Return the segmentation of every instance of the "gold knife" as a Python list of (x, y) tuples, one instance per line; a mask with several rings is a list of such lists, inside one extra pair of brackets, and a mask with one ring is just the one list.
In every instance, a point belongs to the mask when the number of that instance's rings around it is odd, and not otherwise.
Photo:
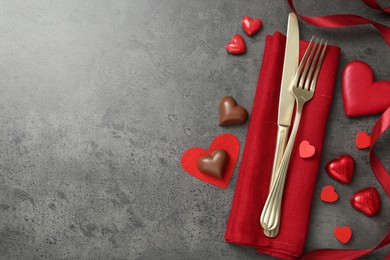
[[(296, 71), (298, 67), (299, 59), (299, 34), (298, 19), (295, 13), (290, 13), (288, 18), (287, 35), (285, 52), (282, 76), (280, 95), (279, 99), (278, 120), (278, 127), (275, 152), (272, 171), (270, 189), (276, 177), (277, 171), (284, 153), (286, 147), (294, 106), (295, 100), (290, 92), (291, 85)], [(279, 231), (279, 224), (272, 230), (264, 230), (264, 234), (269, 237), (276, 237)]]

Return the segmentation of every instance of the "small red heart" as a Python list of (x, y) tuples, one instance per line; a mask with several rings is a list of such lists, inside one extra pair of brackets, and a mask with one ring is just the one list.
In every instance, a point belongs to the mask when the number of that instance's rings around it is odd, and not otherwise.
[(350, 201), (352, 207), (357, 210), (360, 211), (366, 215), (372, 217), (376, 215), (380, 210), (381, 205), (380, 200), (379, 194), (376, 188), (372, 187), (368, 187), (357, 192), (353, 195)]
[(366, 132), (362, 131), (363, 132), (359, 132), (356, 136), (356, 147), (360, 149), (364, 149), (370, 147), (371, 143), (371, 139), (369, 135)]
[(260, 29), (262, 25), (262, 21), (259, 19), (258, 18), (254, 19), (248, 16), (244, 16), (241, 23), (243, 29), (247, 35), (251, 36), (258, 32)]
[(245, 41), (244, 40), (242, 36), (238, 34), (235, 34), (232, 39), (231, 42), (226, 45), (226, 51), (232, 54), (241, 54), (245, 53), (246, 49)]
[(325, 202), (333, 202), (337, 201), (338, 197), (338, 195), (333, 186), (331, 185), (327, 185), (329, 186), (325, 186), (322, 191), (320, 197), (321, 200)]
[[(180, 161), (183, 168), (186, 172), (202, 181), (222, 188), (226, 188), (234, 171), (238, 159), (240, 148), (240, 142), (237, 137), (231, 134), (221, 134), (214, 139), (210, 146), (208, 150), (201, 148), (197, 147), (193, 147), (187, 150), (182, 156)], [(208, 154), (217, 149), (222, 149), (226, 151), (228, 155), (228, 160), (224, 171), (223, 178), (219, 179), (213, 176), (203, 173), (198, 169), (197, 165), (199, 158), (203, 156)]]
[(346, 115), (351, 117), (369, 115), (380, 113), (386, 110), (390, 105), (390, 81), (385, 80), (379, 81), (374, 81), (374, 77), (373, 72), (369, 65), (359, 60), (349, 62), (344, 68), (342, 76), (342, 94), (344, 103), (344, 107)]
[(311, 145), (310, 144), (308, 141), (305, 140), (301, 142), (299, 148), (299, 153), (300, 157), (305, 159), (310, 158), (315, 155), (315, 147)]
[(334, 228), (334, 235), (337, 239), (339, 241), (344, 244), (348, 243), (350, 240), (352, 236), (352, 229), (348, 226), (339, 226)]
[(325, 168), (329, 176), (336, 180), (341, 182), (345, 184), (347, 184), (351, 182), (354, 172), (355, 163), (354, 158), (348, 155), (342, 155), (332, 160), (327, 163)]

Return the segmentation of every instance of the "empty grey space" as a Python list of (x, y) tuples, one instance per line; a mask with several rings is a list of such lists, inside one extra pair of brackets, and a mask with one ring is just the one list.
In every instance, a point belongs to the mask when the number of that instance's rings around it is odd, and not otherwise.
[[(230, 183), (226, 190), (203, 183), (184, 172), (179, 163), (182, 152), (193, 146), (207, 147), (218, 134), (231, 133), (237, 136), (244, 146), (247, 125), (222, 128), (217, 125), (217, 104), (221, 96), (230, 95), (251, 112), (266, 36), (277, 31), (286, 32), (289, 8), (285, 0), (214, 1), (152, 0), (105, 1), (99, 0), (42, 1), (0, 0), (0, 259), (269, 259), (273, 258), (256, 253), (254, 249), (226, 243), (223, 237), (238, 174), (241, 156)], [(306, 251), (321, 248), (367, 248), (375, 246), (390, 229), (390, 201), (371, 171), (368, 151), (355, 149), (355, 135), (360, 131), (370, 131), (378, 117), (347, 118), (344, 113), (341, 92), (341, 70), (348, 61), (359, 59), (371, 65), (378, 79), (390, 79), (390, 48), (371, 26), (334, 30), (323, 30), (300, 22), (301, 38), (306, 40), (315, 34), (342, 48), (338, 79), (327, 130), (320, 171), (315, 194)], [(306, 15), (323, 15), (337, 12), (359, 14), (389, 25), (389, 17), (366, 7), (359, 1), (318, 1), (297, 1), (297, 8)], [(375, 186), (381, 195), (382, 209), (378, 216), (371, 219), (349, 207), (349, 198), (355, 191), (368, 186)], [(352, 155), (356, 161), (356, 171), (352, 184), (344, 185), (329, 178), (323, 169), (326, 162), (343, 153)], [(228, 55), (224, 46), (236, 32), (242, 34), (247, 44), (247, 54), (240, 56)], [(240, 23), (244, 15), (262, 18), (263, 27), (252, 39), (243, 33)], [(333, 227), (347, 224), (354, 230), (350, 244), (342, 245), (333, 237)], [(390, 134), (386, 133), (375, 148), (382, 161), (390, 170)], [(323, 186), (333, 184), (341, 197), (335, 204), (324, 204), (318, 197)], [(385, 248), (363, 259), (381, 259), (390, 249)]]

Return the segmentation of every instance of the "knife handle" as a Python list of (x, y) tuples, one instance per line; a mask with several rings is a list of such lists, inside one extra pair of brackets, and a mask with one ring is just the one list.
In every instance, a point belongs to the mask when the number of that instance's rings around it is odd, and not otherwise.
[[(276, 145), (272, 170), (271, 179), (269, 187), (269, 192), (276, 178), (277, 171), (280, 165), (287, 142), (288, 138), (289, 131), (289, 127), (288, 126), (284, 126), (278, 125), (278, 128), (276, 140)], [(268, 237), (276, 237), (279, 231), (279, 225), (277, 225), (274, 229), (270, 230), (264, 229), (264, 234)], [(272, 209), (276, 211), (278, 210), (276, 209)]]

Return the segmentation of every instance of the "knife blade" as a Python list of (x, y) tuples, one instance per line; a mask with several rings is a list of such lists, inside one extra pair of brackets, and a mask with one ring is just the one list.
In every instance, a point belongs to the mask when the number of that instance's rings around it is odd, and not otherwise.
[[(270, 188), (271, 188), (276, 177), (277, 171), (284, 153), (286, 146), (295, 102), (294, 98), (290, 92), (291, 85), (296, 71), (298, 67), (299, 59), (299, 32), (298, 19), (295, 13), (291, 12), (289, 15), (288, 20), (286, 44), (282, 76), (281, 86), (279, 99), (278, 118), (278, 128), (276, 142), (276, 146), (271, 177)], [(276, 237), (279, 231), (279, 224), (274, 230), (264, 230), (264, 234), (269, 237)]]

